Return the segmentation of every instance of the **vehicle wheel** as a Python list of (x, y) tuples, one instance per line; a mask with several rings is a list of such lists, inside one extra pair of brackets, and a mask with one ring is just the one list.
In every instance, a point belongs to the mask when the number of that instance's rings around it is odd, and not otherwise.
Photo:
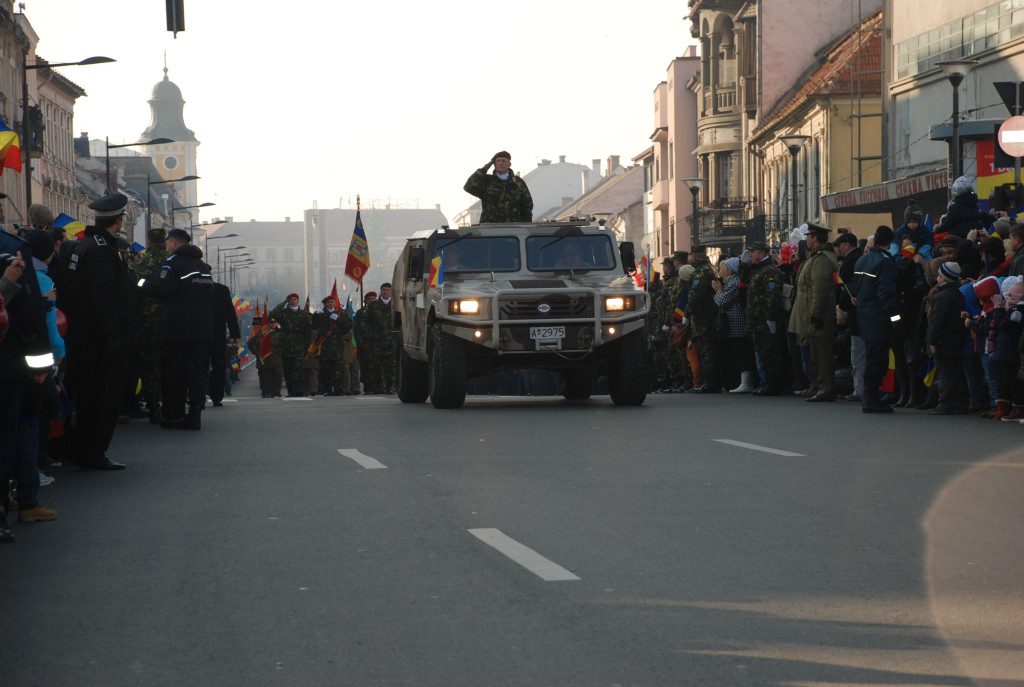
[(591, 398), (592, 388), (592, 371), (588, 368), (574, 368), (560, 371), (561, 393), (566, 400), (585, 400)]
[(410, 357), (404, 349), (400, 353), (400, 359), (398, 369), (398, 375), (397, 394), (400, 400), (405, 403), (423, 403), (429, 396), (427, 364)]
[(467, 387), (465, 349), (459, 340), (444, 333), (440, 324), (435, 323), (430, 330), (431, 343), (428, 361), (429, 394), (432, 405), (440, 409), (457, 409), (462, 407), (465, 401)]
[(608, 364), (608, 380), (610, 397), (615, 405), (643, 405), (647, 392), (647, 364), (645, 347), (641, 332), (636, 332), (622, 338), (617, 344)]

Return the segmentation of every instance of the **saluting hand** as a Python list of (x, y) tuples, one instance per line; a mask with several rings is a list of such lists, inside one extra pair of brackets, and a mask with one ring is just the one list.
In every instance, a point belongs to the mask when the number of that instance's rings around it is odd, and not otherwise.
[(15, 258), (8, 266), (5, 270), (3, 276), (9, 281), (13, 283), (19, 280), (23, 274), (25, 266), (24, 261), (20, 258)]

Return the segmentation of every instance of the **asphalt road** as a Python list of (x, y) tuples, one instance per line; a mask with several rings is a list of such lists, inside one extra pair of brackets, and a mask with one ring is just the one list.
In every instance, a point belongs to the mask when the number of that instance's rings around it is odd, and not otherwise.
[(866, 417), (852, 404), (804, 404), (801, 399), (679, 395), (652, 396), (642, 408), (615, 408), (605, 396), (574, 404), (552, 398), (472, 398), (460, 412), (403, 405), (392, 397), (258, 399), (249, 381), (224, 408), (206, 410), (202, 432), (163, 430), (141, 423), (119, 427), (110, 456), (130, 464), (124, 473), (59, 472), (42, 500), (61, 511), (58, 521), (15, 526), (16, 544), (0, 547), (0, 683), (7, 685), (840, 685), (1024, 685), (1024, 427), (966, 417), (935, 417), (916, 411)]

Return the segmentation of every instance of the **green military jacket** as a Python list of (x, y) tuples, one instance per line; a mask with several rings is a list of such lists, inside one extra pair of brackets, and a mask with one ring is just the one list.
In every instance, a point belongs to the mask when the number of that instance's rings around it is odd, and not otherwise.
[[(819, 250), (808, 257), (800, 267), (796, 280), (796, 298), (790, 318), (789, 331), (802, 338), (812, 336), (832, 336), (835, 328), (836, 283), (834, 278), (838, 268), (838, 261), (831, 252)], [(822, 326), (818, 327), (812, 322), (812, 318), (819, 319)]]
[(686, 309), (686, 313), (691, 323), (690, 328), (692, 335), (701, 337), (715, 334), (718, 309), (714, 301), (715, 292), (713, 288), (713, 282), (718, 278), (708, 261), (699, 261), (693, 264), (695, 268)]
[(304, 357), (312, 338), (312, 326), (310, 314), (301, 307), (294, 311), (288, 308), (286, 302), (278, 305), (271, 313), (271, 317), (281, 325), (281, 355), (289, 357)]
[(772, 265), (769, 259), (765, 259), (761, 264), (752, 266), (747, 282), (746, 319), (748, 329), (752, 332), (762, 331), (767, 328), (767, 321), (779, 322), (784, 312), (784, 297), (783, 293), (784, 277), (781, 271)]
[[(162, 307), (161, 302), (157, 299), (139, 292), (140, 324), (140, 341), (142, 349), (156, 346), (158, 342), (157, 331), (157, 325), (160, 318)], [(169, 253), (162, 247), (152, 246), (145, 251), (135, 267), (138, 277), (142, 279), (153, 279), (158, 277), (162, 263), (167, 259)]]
[(526, 182), (510, 170), (508, 179), (503, 181), (495, 174), (488, 174), (486, 167), (477, 170), (470, 176), (464, 187), (465, 191), (481, 200), (482, 209), (480, 223), (521, 222), (531, 222), (533, 218), (533, 200)]

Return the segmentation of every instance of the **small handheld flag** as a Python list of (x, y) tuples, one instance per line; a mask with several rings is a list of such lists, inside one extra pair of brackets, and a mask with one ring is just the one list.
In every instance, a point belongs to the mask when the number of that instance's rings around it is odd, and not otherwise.
[(0, 174), (5, 167), (21, 173), (22, 169), (22, 165), (19, 135), (8, 127), (5, 121), (0, 116)]
[(56, 228), (63, 229), (66, 235), (78, 238), (84, 233), (86, 226), (84, 223), (64, 213), (60, 213), (52, 222), (51, 227)]
[(441, 254), (432, 259), (429, 275), (429, 286), (432, 288), (436, 288), (444, 283), (444, 253), (442, 250)]
[(881, 384), (881, 391), (885, 393), (893, 393), (895, 390), (895, 355), (893, 349), (890, 348), (888, 354), (888, 367)]

